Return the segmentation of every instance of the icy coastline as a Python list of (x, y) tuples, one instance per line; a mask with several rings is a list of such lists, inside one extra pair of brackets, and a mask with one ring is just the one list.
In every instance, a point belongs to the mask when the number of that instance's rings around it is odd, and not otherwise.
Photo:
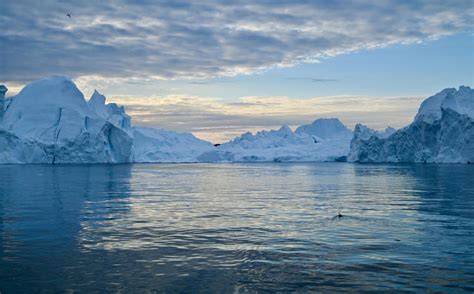
[(189, 133), (181, 133), (163, 129), (135, 126), (123, 106), (106, 102), (106, 98), (96, 90), (88, 101), (69, 77), (55, 76), (30, 83), (15, 96), (5, 99), (6, 87), (0, 85), (0, 164), (43, 163), (48, 164), (67, 163), (192, 162), (303, 162), (340, 161), (361, 162), (413, 162), (458, 163), (474, 162), (474, 90), (468, 87), (444, 90), (423, 102), (413, 122), (408, 126), (399, 130), (388, 128), (380, 133), (358, 123), (352, 132), (336, 118), (321, 118), (293, 130), (286, 125), (277, 130), (246, 133), (226, 143), (216, 146)]

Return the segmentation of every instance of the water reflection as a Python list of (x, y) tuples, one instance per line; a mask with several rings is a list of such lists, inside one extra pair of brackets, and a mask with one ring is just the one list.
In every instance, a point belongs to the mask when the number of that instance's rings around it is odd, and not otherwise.
[[(423, 290), (446, 291), (463, 289), (472, 291), (470, 281), (474, 280), (474, 222), (472, 214), (474, 207), (474, 167), (459, 165), (360, 165), (328, 163), (324, 164), (176, 165), (59, 166), (0, 166), (0, 176), (3, 180), (0, 189), (0, 290), (24, 289), (26, 293), (38, 289), (61, 290), (67, 289), (96, 290), (131, 290), (214, 291), (218, 292), (271, 290), (334, 291), (347, 287), (356, 290)], [(345, 217), (334, 218), (340, 210)]]

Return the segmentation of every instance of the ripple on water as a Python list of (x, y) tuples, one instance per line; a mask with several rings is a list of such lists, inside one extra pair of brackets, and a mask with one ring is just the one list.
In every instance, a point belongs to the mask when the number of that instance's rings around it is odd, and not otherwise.
[[(452, 165), (362, 165), (330, 163), (314, 164), (223, 164), (47, 166), (38, 165), (0, 166), (0, 292), (35, 292), (40, 289), (54, 291), (166, 291), (174, 292), (317, 291), (408, 291), (473, 292), (474, 273), (474, 166)], [(344, 217), (336, 217), (340, 211)]]

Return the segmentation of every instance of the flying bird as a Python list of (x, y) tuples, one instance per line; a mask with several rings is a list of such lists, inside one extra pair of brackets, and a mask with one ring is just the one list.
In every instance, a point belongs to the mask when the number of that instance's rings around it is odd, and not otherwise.
[(71, 18), (71, 14), (68, 13), (67, 15), (70, 19)]

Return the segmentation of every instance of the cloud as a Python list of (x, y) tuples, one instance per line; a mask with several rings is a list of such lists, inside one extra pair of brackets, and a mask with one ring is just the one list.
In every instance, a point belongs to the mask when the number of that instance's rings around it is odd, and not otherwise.
[(337, 82), (341, 81), (339, 79), (327, 78), (319, 78), (301, 77), (289, 77), (291, 78), (287, 78), (287, 80), (297, 80), (308, 81), (316, 83), (324, 83), (333, 82)]
[(128, 1), (124, 0), (98, 1), (5, 0), (0, 2), (0, 46), (1, 50), (0, 67), (0, 81), (21, 83), (53, 74), (65, 74), (75, 78), (79, 77), (98, 76), (106, 78), (165, 79), (196, 79), (247, 74), (275, 67), (285, 67), (304, 62), (316, 62), (324, 58), (356, 50), (376, 48), (396, 44), (417, 42), (471, 29), (474, 10), (471, 0), (436, 1), (431, 0), (395, 1), (301, 1), (287, 0), (265, 1), (220, 1), (216, 0), (200, 1), (146, 1)]
[(294, 127), (312, 122), (315, 118), (328, 117), (337, 117), (351, 128), (357, 123), (361, 122), (377, 129), (385, 128), (387, 124), (394, 127), (401, 127), (407, 125), (413, 118), (422, 100), (422, 97), (371, 97), (349, 96), (316, 97), (308, 99), (291, 99), (287, 97), (263, 97), (259, 96), (243, 97), (236, 102), (229, 102), (219, 99), (180, 95), (169, 95), (144, 98), (136, 97), (113, 97), (112, 101), (125, 105), (127, 112), (132, 115), (134, 124), (160, 127), (178, 131), (192, 132), (199, 137), (215, 142), (222, 142), (230, 139), (247, 131), (258, 131), (264, 129), (274, 129), (286, 124)]

